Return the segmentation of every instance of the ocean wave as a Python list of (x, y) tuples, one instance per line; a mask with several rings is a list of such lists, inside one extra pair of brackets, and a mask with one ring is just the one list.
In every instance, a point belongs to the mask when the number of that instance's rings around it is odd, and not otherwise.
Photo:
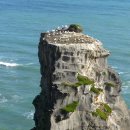
[(34, 63), (26, 63), (28, 64), (24, 64), (27, 65), (34, 65)]
[(122, 92), (123, 94), (127, 94), (130, 93), (130, 85), (129, 84), (125, 85), (127, 84), (123, 84), (122, 87)]
[(1, 93), (0, 96), (0, 103), (4, 103), (8, 101), (4, 96), (3, 97)]
[(27, 66), (34, 65), (34, 63), (19, 64), (18, 63), (6, 62), (0, 61), (0, 66), (12, 67), (23, 66)]
[(12, 98), (12, 99), (14, 102), (18, 102), (22, 100), (23, 98), (22, 97), (17, 95), (13, 95)]
[(34, 115), (34, 111), (32, 110), (29, 112), (27, 112), (23, 114), (27, 119), (31, 119), (32, 120)]
[(122, 71), (118, 72), (120, 76), (121, 75), (127, 73), (125, 72), (120, 72)]
[(0, 61), (0, 66), (13, 67), (20, 66), (20, 64), (14, 63), (4, 62)]
[(118, 67), (116, 66), (111, 66), (113, 70), (114, 69), (118, 69)]

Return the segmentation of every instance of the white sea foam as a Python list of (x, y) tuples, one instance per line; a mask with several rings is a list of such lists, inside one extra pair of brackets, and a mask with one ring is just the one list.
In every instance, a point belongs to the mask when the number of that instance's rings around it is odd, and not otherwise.
[(34, 115), (34, 111), (32, 110), (29, 112), (24, 113), (24, 115), (27, 119), (31, 119), (32, 120)]
[(4, 62), (0, 61), (0, 66), (4, 66), (11, 67), (19, 66), (21, 65), (16, 63), (12, 63)]

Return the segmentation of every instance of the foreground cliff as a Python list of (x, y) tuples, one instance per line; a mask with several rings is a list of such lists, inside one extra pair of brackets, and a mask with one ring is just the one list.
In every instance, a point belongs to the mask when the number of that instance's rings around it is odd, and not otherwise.
[(40, 84), (41, 88), (41, 93), (34, 99), (33, 103), (35, 107), (35, 111), (34, 118), (36, 127), (32, 130), (130, 130), (130, 119), (128, 110), (125, 104), (120, 95), (121, 87), (121, 83), (118, 74), (107, 65), (107, 59), (109, 52), (103, 48), (101, 42), (93, 38), (76, 31), (62, 29), (46, 33), (42, 33), (41, 36), (39, 46), (39, 50), (38, 54), (41, 67), (41, 75), (42, 75)]

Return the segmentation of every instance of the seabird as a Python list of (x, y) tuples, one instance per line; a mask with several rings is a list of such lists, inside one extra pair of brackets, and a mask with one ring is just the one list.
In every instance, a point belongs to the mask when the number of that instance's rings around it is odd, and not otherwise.
[(55, 32), (55, 30), (52, 30), (52, 32)]
[(60, 30), (60, 27), (58, 25), (57, 29)]
[(68, 28), (68, 25), (63, 26), (66, 28)]

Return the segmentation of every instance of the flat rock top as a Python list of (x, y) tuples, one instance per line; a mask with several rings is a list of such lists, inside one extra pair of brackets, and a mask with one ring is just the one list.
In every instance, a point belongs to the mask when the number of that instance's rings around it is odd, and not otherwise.
[(45, 39), (50, 43), (57, 44), (67, 44), (65, 45), (70, 44), (76, 44), (87, 43), (92, 44), (90, 43), (98, 42), (100, 44), (102, 43), (97, 40), (87, 35), (82, 34), (84, 33), (79, 33), (66, 31), (62, 31), (58, 30), (59, 31), (55, 31), (47, 33), (46, 34), (44, 38)]
[(105, 56), (109, 55), (109, 51), (105, 50), (102, 46), (102, 44), (99, 40), (95, 39), (94, 38), (89, 36), (82, 33), (72, 32), (64, 30), (53, 30), (53, 31), (45, 33), (44, 32), (42, 38), (48, 42), (48, 44), (54, 44), (52, 45), (60, 46), (64, 48), (68, 48), (73, 50), (73, 49), (85, 51), (89, 50), (93, 52), (96, 58), (96, 55), (99, 55), (94, 53), (100, 53), (100, 55)]

